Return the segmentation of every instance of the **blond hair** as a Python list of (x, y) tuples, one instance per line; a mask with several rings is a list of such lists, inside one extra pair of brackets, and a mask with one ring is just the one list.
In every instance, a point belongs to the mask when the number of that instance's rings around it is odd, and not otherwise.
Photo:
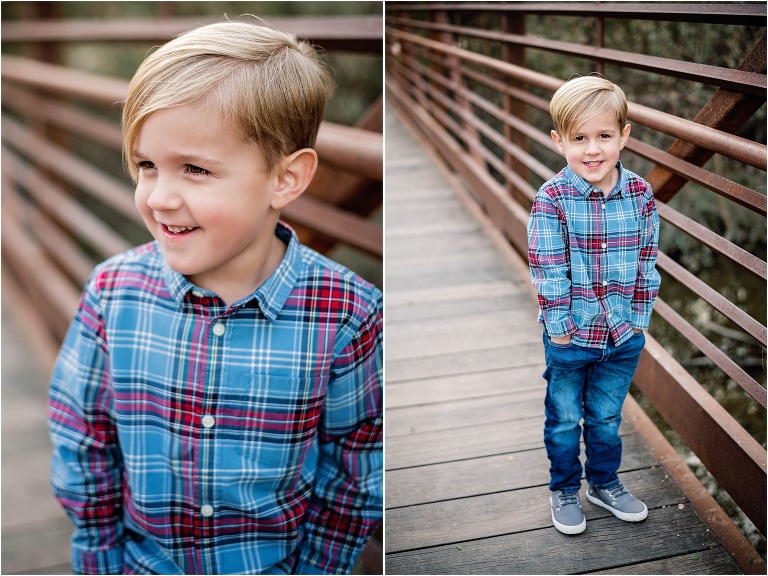
[(332, 89), (331, 77), (310, 44), (297, 40), (295, 36), (266, 27), (243, 22), (225, 21), (200, 27), (181, 35), (161, 47), (145, 59), (131, 81), (122, 116), (124, 159), (135, 182), (139, 174), (131, 159), (138, 132), (149, 115), (158, 110), (191, 103), (212, 104), (241, 134), (244, 140), (258, 147), (271, 173), (277, 168), (281, 159), (300, 149), (313, 147), (323, 117), (326, 100)]
[(561, 86), (554, 94), (550, 103), (550, 111), (557, 133), (562, 137), (568, 139), (585, 122), (607, 109), (615, 114), (619, 129), (623, 130), (627, 122), (627, 103), (625, 94), (619, 86), (600, 76), (590, 75), (571, 79)]

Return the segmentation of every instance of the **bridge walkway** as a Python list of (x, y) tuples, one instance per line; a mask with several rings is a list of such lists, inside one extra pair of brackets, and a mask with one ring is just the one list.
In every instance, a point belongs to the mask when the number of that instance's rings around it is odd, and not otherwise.
[(552, 527), (548, 503), (548, 462), (543, 444), (544, 357), (536, 301), (525, 264), (474, 205), (459, 182), (416, 137), (390, 107), (386, 111), (385, 151), (386, 437), (385, 564), (387, 573), (536, 574), (610, 573), (615, 574), (732, 574), (740, 571), (718, 540), (714, 537), (648, 447), (634, 425), (642, 414), (631, 397), (627, 402), (621, 431), (625, 449), (620, 477), (650, 508), (649, 519), (637, 524), (625, 523), (587, 501), (582, 487), (582, 500), (589, 526), (578, 536), (563, 536)]

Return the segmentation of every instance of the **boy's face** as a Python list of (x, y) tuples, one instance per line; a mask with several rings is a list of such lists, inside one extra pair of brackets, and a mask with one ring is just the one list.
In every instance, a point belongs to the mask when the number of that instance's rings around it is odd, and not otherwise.
[(164, 258), (171, 268), (187, 277), (198, 286), (221, 293), (220, 287), (233, 284), (240, 288), (253, 283), (268, 259), (274, 263), (275, 229), (278, 213), (272, 206), (278, 176), (269, 176), (262, 156), (256, 148), (244, 142), (239, 133), (212, 108), (199, 104), (189, 104), (156, 111), (147, 118), (137, 135), (133, 152), (133, 160), (140, 171), (134, 199), (147, 227), (161, 247)]
[(569, 138), (563, 138), (555, 131), (550, 132), (559, 152), (565, 156), (568, 166), (578, 175), (607, 194), (615, 183), (613, 179), (615, 166), (619, 159), (619, 154), (627, 142), (631, 128), (628, 123), (622, 131), (618, 125), (615, 114), (607, 109), (588, 120), (578, 127)]

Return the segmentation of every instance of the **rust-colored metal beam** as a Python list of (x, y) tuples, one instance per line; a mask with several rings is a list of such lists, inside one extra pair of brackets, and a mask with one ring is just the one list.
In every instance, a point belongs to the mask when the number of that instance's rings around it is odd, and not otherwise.
[(767, 279), (766, 262), (727, 240), (721, 236), (677, 211), (671, 208), (659, 200), (656, 205), (660, 217), (685, 233), (735, 262), (757, 277), (763, 280)]
[[(31, 87), (106, 105), (121, 104), (127, 93), (128, 82), (16, 57), (3, 55), (2, 60), (2, 78)], [(324, 121), (318, 134), (317, 147), (321, 161), (327, 161), (335, 167), (376, 180), (382, 180), (383, 143), (381, 134)]]
[(657, 267), (670, 275), (711, 305), (719, 312), (735, 323), (764, 346), (768, 335), (766, 327), (741, 309), (664, 253), (659, 252), (657, 260)]
[(315, 147), (321, 160), (337, 168), (374, 180), (381, 181), (383, 177), (383, 137), (380, 133), (323, 121), (319, 130)]
[[(207, 24), (223, 21), (221, 17), (200, 16), (191, 17), (148, 19), (108, 19), (5, 21), (0, 26), (0, 34), (4, 43), (35, 42), (107, 42), (124, 41), (147, 42), (165, 42), (182, 33)], [(236, 19), (259, 25), (266, 25), (311, 41), (329, 51), (347, 51), (380, 54), (382, 37), (382, 16), (374, 14), (355, 16), (272, 17), (261, 19), (246, 15)]]
[[(694, 122), (713, 127), (729, 133), (736, 133), (766, 101), (765, 95), (759, 96), (719, 89), (694, 118)], [(686, 179), (679, 174), (658, 165), (647, 174), (646, 178), (653, 187), (655, 196), (664, 201), (670, 200), (685, 183)], [(668, 149), (668, 153), (696, 166), (703, 166), (713, 155), (713, 151), (704, 147), (678, 138)], [(766, 73), (766, 36), (764, 35), (738, 68), (743, 71)]]
[[(742, 138), (638, 104), (629, 102), (628, 118), (653, 129), (688, 141), (733, 158), (755, 167), (765, 170), (768, 162), (768, 148), (764, 145)], [(509, 76), (554, 92), (566, 81), (547, 75), (453, 46), (449, 46), (412, 34), (388, 28), (387, 33), (405, 42), (410, 42), (443, 53), (448, 53), (460, 56), (463, 60), (484, 66)]]
[(468, 27), (434, 23), (417, 20), (388, 19), (391, 23), (430, 30), (436, 30), (502, 42), (504, 46), (510, 45), (547, 51), (593, 60), (598, 63), (615, 65), (707, 84), (765, 97), (767, 90), (766, 76), (764, 72), (741, 69), (732, 69), (629, 52), (529, 36)]
[(625, 419), (632, 425), (648, 446), (670, 476), (681, 489), (693, 507), (735, 561), (744, 574), (766, 574), (766, 562), (734, 524), (713, 497), (635, 400), (631, 395), (626, 398), (623, 411)]
[(720, 349), (710, 341), (665, 302), (661, 298), (657, 298), (654, 304), (654, 311), (709, 358), (727, 375), (731, 378), (765, 409), (766, 407), (766, 389), (751, 377)]
[(393, 11), (419, 11), (440, 10), (531, 13), (556, 16), (600, 17), (607, 18), (724, 24), (760, 26), (765, 26), (766, 8), (765, 2), (739, 3), (691, 3), (675, 2), (671, 3), (621, 2), (455, 2), (436, 2), (432, 3), (412, 2), (387, 2), (387, 9)]
[(715, 399), (704, 390), (654, 338), (647, 334), (645, 347), (633, 381), (667, 422), (674, 423), (674, 429), (762, 533), (766, 533), (766, 450), (755, 441)]

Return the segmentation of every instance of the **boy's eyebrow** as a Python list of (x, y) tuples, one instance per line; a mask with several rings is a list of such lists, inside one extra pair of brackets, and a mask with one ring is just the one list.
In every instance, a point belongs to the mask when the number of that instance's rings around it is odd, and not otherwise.
[[(223, 162), (193, 153), (172, 153), (169, 158), (178, 161), (183, 161), (184, 163), (195, 164), (202, 164), (208, 166), (222, 166)], [(148, 158), (148, 156), (139, 150), (134, 149), (132, 153), (132, 159), (143, 158)]]

